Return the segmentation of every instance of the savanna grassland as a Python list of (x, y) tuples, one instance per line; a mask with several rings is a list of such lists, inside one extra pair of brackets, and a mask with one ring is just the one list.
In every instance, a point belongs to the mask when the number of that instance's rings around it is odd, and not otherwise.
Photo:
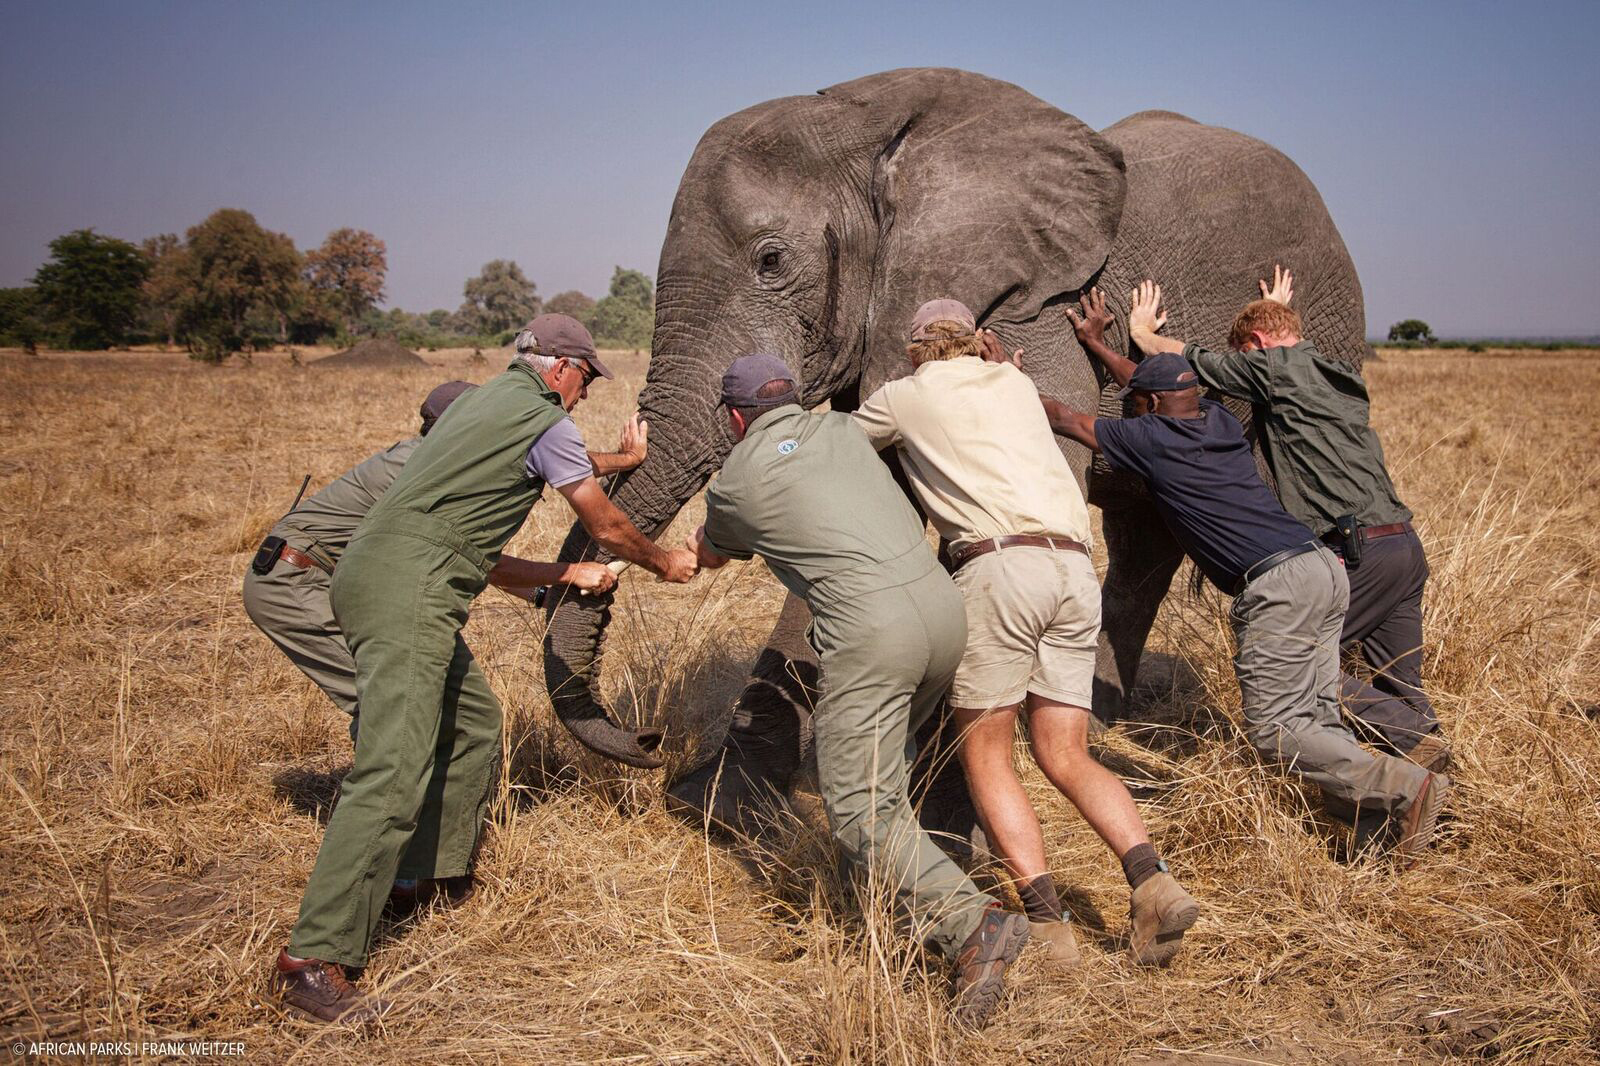
[[(314, 487), (413, 429), (421, 395), (450, 376), (484, 380), (495, 369), (458, 352), (430, 353), (427, 371), (314, 370), (274, 354), (215, 369), (156, 353), (0, 357), (0, 1041), (198, 1039), (242, 1041), (250, 1061), (723, 1063), (1377, 1062), (1474, 1058), (1565, 1063), (1600, 1059), (1600, 398), (1600, 353), (1405, 351), (1369, 364), (1376, 425), (1431, 556), (1426, 677), (1457, 750), (1455, 818), (1438, 850), (1402, 876), (1381, 856), (1349, 851), (1286, 778), (1258, 764), (1240, 734), (1222, 599), (1209, 592), (1171, 596), (1154, 632), (1138, 717), (1101, 737), (1102, 756), (1133, 785), (1158, 846), (1205, 908), (1171, 969), (1141, 970), (1125, 958), (1126, 889), (1113, 860), (1073, 811), (1030, 769), (1057, 880), (1078, 921), (1086, 960), (1068, 972), (1025, 954), (1006, 1006), (986, 1031), (967, 1035), (947, 1023), (945, 982), (838, 869), (817, 823), (788, 825), (772, 855), (740, 856), (662, 813), (660, 774), (628, 771), (582, 753), (553, 721), (541, 677), (542, 613), (496, 590), (482, 597), (467, 634), (507, 708), (506, 769), (480, 859), (481, 893), (466, 907), (387, 930), (364, 980), (401, 1004), (375, 1033), (320, 1029), (282, 1016), (263, 995), (270, 960), (286, 938), (350, 749), (345, 720), (246, 620), (238, 590), (251, 550), (309, 472)], [(606, 689), (629, 714), (672, 720), (675, 751), (718, 727), (779, 608), (777, 583), (755, 562), (670, 588), (635, 570), (624, 575), (606, 655)], [(619, 381), (600, 385), (576, 416), (592, 446), (610, 447), (643, 379), (645, 358), (618, 355)], [(512, 548), (528, 558), (553, 554), (571, 515), (551, 493)], [(692, 504), (666, 536), (680, 539), (699, 512)]]

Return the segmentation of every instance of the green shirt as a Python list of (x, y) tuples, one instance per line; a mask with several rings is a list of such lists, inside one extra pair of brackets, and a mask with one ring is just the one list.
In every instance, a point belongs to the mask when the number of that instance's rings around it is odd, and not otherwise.
[(1191, 343), (1183, 351), (1203, 385), (1250, 402), (1267, 461), (1284, 508), (1319, 536), (1334, 530), (1336, 518), (1353, 513), (1362, 526), (1376, 526), (1409, 521), (1413, 515), (1399, 500), (1386, 469), (1381, 443), (1369, 423), (1369, 399), (1364, 381), (1355, 368), (1326, 357), (1308, 340), (1292, 346), (1242, 352), (1213, 352)]
[(332, 562), (337, 562), (351, 536), (370, 510), (398, 476), (406, 461), (423, 439), (418, 437), (399, 442), (369, 457), (299, 504), (273, 527), (272, 533), (283, 538), (302, 550), (319, 550)]
[(797, 405), (786, 405), (759, 417), (730, 455), (706, 494), (706, 537), (715, 552), (733, 558), (764, 557), (776, 578), (820, 615), (838, 601), (907, 583), (937, 567), (919, 518), (860, 428), (843, 412), (808, 413)]
[(514, 362), (505, 372), (454, 401), (410, 457), (394, 483), (371, 510), (357, 535), (372, 531), (404, 532), (429, 539), (456, 550), (487, 572), (542, 494), (545, 483), (527, 470), (526, 455), (533, 442), (567, 416), (558, 397), (529, 366)]

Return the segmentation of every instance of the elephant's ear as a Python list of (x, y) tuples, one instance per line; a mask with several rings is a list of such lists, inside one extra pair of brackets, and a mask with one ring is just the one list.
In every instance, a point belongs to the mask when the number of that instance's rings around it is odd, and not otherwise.
[(1117, 232), (1126, 190), (1122, 152), (1085, 124), (1015, 86), (955, 69), (915, 69), (870, 76), (822, 92), (862, 108), (869, 127), (887, 132), (871, 174), (871, 199), (880, 230), (867, 321), (863, 395), (910, 368), (903, 355), (911, 316), (922, 301), (949, 296), (967, 303), (982, 325), (1000, 327), (1034, 320), (1050, 298), (1080, 291), (1104, 265)]

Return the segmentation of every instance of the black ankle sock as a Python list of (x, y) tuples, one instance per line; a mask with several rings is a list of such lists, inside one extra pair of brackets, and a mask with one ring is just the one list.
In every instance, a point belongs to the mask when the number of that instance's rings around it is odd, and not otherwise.
[(1121, 861), (1125, 875), (1131, 888), (1136, 890), (1146, 879), (1161, 871), (1161, 862), (1152, 845), (1147, 843), (1135, 846), (1122, 856)]
[(1063, 914), (1060, 902), (1051, 877), (1047, 874), (1038, 877), (1029, 882), (1016, 881), (1016, 888), (1023, 903), (1026, 915), (1030, 920), (1045, 922), (1063, 920)]

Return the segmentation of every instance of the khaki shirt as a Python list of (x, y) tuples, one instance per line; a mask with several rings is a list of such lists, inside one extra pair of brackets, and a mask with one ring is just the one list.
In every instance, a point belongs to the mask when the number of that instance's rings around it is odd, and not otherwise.
[(938, 569), (919, 518), (888, 470), (848, 415), (833, 412), (809, 413), (797, 405), (786, 405), (759, 417), (729, 455), (720, 473), (707, 488), (705, 530), (710, 547), (719, 554), (743, 560), (760, 554), (779, 581), (821, 615), (844, 600), (906, 583)]
[(1053, 435), (1034, 384), (1016, 366), (966, 357), (922, 364), (911, 376), (886, 383), (851, 415), (878, 450), (893, 444), (900, 449), (915, 493), (942, 538), (950, 542), (952, 551), (982, 540), (1010, 534), (1055, 534), (1090, 544), (1091, 528), (1083, 493)]
[(302, 501), (273, 527), (272, 533), (283, 538), (299, 550), (319, 549), (332, 562), (336, 562), (356, 529), (379, 499), (399, 475), (406, 461), (423, 439), (416, 437), (399, 442), (359, 463), (310, 497)]
[(1213, 352), (1191, 343), (1183, 351), (1204, 386), (1249, 401), (1264, 453), (1285, 510), (1320, 536), (1335, 529), (1335, 519), (1352, 513), (1363, 527), (1410, 521), (1412, 513), (1401, 503), (1387, 472), (1381, 442), (1369, 424), (1369, 401), (1365, 383), (1357, 370), (1320, 353), (1310, 341), (1302, 341), (1294, 346), (1248, 351)]

